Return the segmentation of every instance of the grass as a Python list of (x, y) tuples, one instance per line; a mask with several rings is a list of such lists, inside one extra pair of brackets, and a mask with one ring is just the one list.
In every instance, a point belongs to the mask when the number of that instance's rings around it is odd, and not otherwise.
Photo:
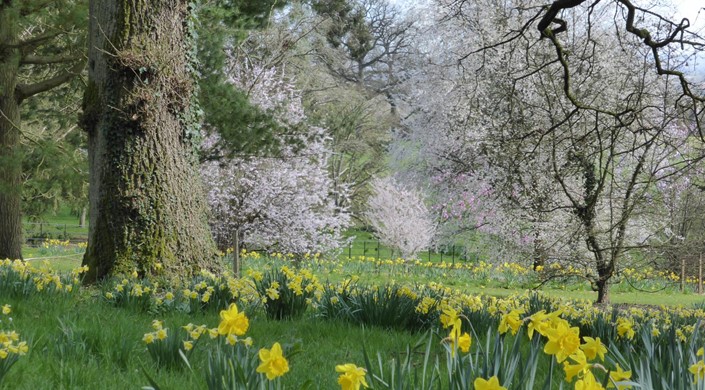
[[(153, 361), (142, 338), (145, 333), (152, 331), (151, 322), (156, 319), (163, 321), (175, 345), (181, 346), (182, 337), (175, 335), (181, 326), (191, 323), (213, 328), (220, 322), (218, 311), (228, 300), (196, 300), (198, 307), (179, 299), (174, 305), (169, 303), (144, 306), (134, 302), (119, 308), (108, 302), (108, 292), (135, 292), (132, 287), (122, 288), (121, 278), (103, 287), (75, 288), (68, 293), (52, 292), (48, 285), (40, 292), (16, 288), (21, 282), (13, 282), (18, 268), (5, 264), (7, 275), (0, 306), (8, 303), (12, 307), (11, 320), (0, 314), (0, 330), (16, 329), (30, 345), (28, 354), (21, 357), (5, 378), (5, 387), (15, 389), (48, 388), (134, 388), (150, 384), (147, 375), (163, 389), (205, 388), (208, 356), (219, 348), (214, 340), (202, 335), (189, 358), (191, 368), (161, 368)], [(335, 365), (348, 363), (364, 366), (363, 345), (369, 351), (373, 362), (367, 369), (376, 373), (377, 354), (388, 375), (391, 362), (396, 361), (398, 372), (409, 378), (418, 375), (417, 370), (423, 370), (424, 347), (409, 354), (406, 347), (427, 339), (432, 361), (437, 355), (445, 356), (440, 340), (449, 332), (438, 327), (443, 320), (430, 313), (430, 324), (439, 333), (428, 339), (428, 334), (359, 325), (364, 316), (345, 322), (322, 317), (325, 311), (310, 308), (302, 317), (292, 320), (268, 320), (259, 298), (249, 298), (246, 281), (239, 289), (238, 304), (251, 320), (246, 336), (254, 338), (252, 354), (277, 342), (283, 345), (292, 370), (281, 379), (282, 388), (296, 389), (309, 382), (319, 389), (338, 389)], [(530, 314), (542, 309), (555, 310), (558, 301), (535, 295), (530, 297), (513, 297), (502, 302), (488, 298), (483, 300), (484, 306), (476, 306), (472, 297), (459, 298), (468, 305), (463, 310), (463, 330), (473, 330), (474, 357), (464, 355), (462, 364), (473, 371), (463, 377), (471, 378), (499, 373), (502, 381), (516, 380), (520, 385), (525, 372), (510, 360), (520, 356), (525, 367), (537, 367), (537, 385), (552, 372), (562, 384), (562, 366), (551, 365), (552, 358), (543, 352), (543, 342), (537, 338), (529, 342), (522, 328), (516, 336), (497, 336), (498, 325), (516, 303), (530, 309), (521, 313)], [(379, 290), (371, 288), (351, 300), (362, 302), (361, 306), (337, 306), (342, 312), (372, 314), (385, 307), (383, 317), (396, 319), (396, 325), (423, 311), (417, 303), (430, 296), (420, 291), (418, 295), (397, 284), (392, 295), (376, 294)], [(642, 337), (636, 337), (632, 344), (616, 336), (615, 321), (611, 313), (602, 311), (585, 302), (570, 302), (560, 310), (575, 310), (569, 315), (574, 324), (590, 317), (581, 334), (600, 337), (623, 353), (643, 353), (644, 332), (651, 335), (651, 325), (638, 327)], [(694, 310), (657, 310), (650, 314), (642, 310), (640, 324), (672, 318), (680, 332), (703, 318)], [(676, 345), (670, 354), (677, 353), (676, 368), (693, 364), (692, 358), (701, 341), (692, 327), (693, 339), (688, 346), (674, 340), (677, 336), (664, 330), (658, 349)], [(314, 301), (323, 307), (335, 297), (345, 301), (347, 281), (321, 292), (324, 298)], [(278, 267), (279, 260), (254, 256), (246, 264), (261, 273), (269, 267)], [(394, 267), (362, 262), (369, 267), (362, 276), (376, 274), (387, 286), (390, 278), (381, 275)], [(490, 286), (480, 290), (503, 296), (518, 291)], [(565, 299), (568, 293), (584, 298), (584, 291), (548, 290)], [(401, 319), (396, 313), (409, 302), (417, 299)], [(157, 291), (150, 299), (171, 300), (164, 291)], [(180, 297), (185, 286), (164, 286)], [(331, 266), (345, 275), (344, 262), (331, 262)], [(449, 388), (453, 378), (441, 378), (440, 388)], [(322, 263), (311, 262), (321, 274), (329, 272)], [(636, 293), (615, 291), (615, 295), (639, 297)], [(622, 362), (622, 366), (637, 367), (634, 359)], [(221, 305), (207, 309), (198, 302), (208, 302)], [(287, 281), (281, 279), (281, 286), (295, 290)], [(215, 282), (213, 291), (221, 291), (221, 282)], [(48, 278), (28, 277), (27, 283)], [(663, 359), (648, 358), (649, 362), (663, 363)], [(406, 356), (412, 356), (409, 365), (403, 363)], [(363, 282), (375, 284), (370, 278), (365, 277)], [(301, 351), (292, 355), (290, 347)], [(614, 368), (614, 360), (604, 363)], [(190, 288), (206, 291), (205, 286)], [(674, 370), (669, 365), (663, 372)], [(332, 318), (348, 318), (333, 314)], [(478, 286), (466, 285), (470, 290)], [(664, 356), (664, 350), (655, 355)]]
[[(357, 228), (351, 228), (345, 234), (346, 238), (354, 237), (350, 245), (344, 248), (340, 255), (340, 258), (351, 258), (359, 256), (364, 256), (379, 259), (392, 258), (400, 255), (389, 247), (381, 244), (379, 240), (371, 232)], [(457, 253), (451, 253), (450, 249), (446, 253), (429, 250), (423, 251), (417, 254), (418, 258), (424, 261), (441, 262), (461, 262), (466, 261)], [(457, 252), (461, 249), (459, 246)]]
[[(192, 389), (203, 388), (206, 357), (205, 351), (196, 347), (190, 360), (194, 371), (157, 369), (141, 340), (144, 333), (149, 332), (152, 319), (162, 319), (167, 327), (173, 328), (190, 323), (217, 326), (219, 319), (217, 313), (191, 314), (176, 312), (156, 316), (127, 309), (115, 308), (96, 298), (98, 290), (87, 289), (68, 296), (35, 296), (3, 299), (3, 303), (12, 304), (12, 319), (23, 339), (31, 340), (30, 352), (19, 360), (7, 376), (5, 386), (10, 389), (64, 388), (68, 389), (87, 388), (121, 389), (134, 388), (149, 384), (141, 369), (146, 370), (161, 387), (167, 389)], [(285, 388), (298, 388), (309, 379), (321, 389), (337, 388), (335, 365), (350, 362), (363, 363), (362, 340), (386, 358), (403, 351), (408, 344), (414, 344), (421, 335), (370, 328), (332, 321), (323, 321), (309, 316), (298, 320), (268, 321), (263, 315), (255, 314), (250, 320), (250, 329), (247, 334), (255, 340), (255, 348), (270, 347), (276, 340), (283, 345), (299, 344), (302, 351), (290, 359), (291, 372), (281, 379)]]

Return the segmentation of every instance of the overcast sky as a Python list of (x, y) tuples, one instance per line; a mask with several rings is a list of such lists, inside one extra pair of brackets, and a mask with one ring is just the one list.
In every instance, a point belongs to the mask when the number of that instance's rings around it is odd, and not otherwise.
[(678, 18), (687, 17), (690, 21), (692, 25), (696, 26), (701, 26), (705, 25), (705, 11), (702, 11), (702, 8), (705, 7), (705, 1), (701, 0), (673, 0), (677, 7), (676, 15)]

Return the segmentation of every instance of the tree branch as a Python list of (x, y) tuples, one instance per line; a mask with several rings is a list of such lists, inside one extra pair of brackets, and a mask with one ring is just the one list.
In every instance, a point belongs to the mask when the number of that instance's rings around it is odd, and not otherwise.
[(20, 61), (20, 65), (41, 65), (63, 63), (78, 61), (81, 57), (73, 56), (37, 56), (30, 54), (23, 57)]
[(51, 78), (32, 84), (19, 84), (16, 88), (16, 96), (18, 101), (20, 102), (25, 99), (32, 96), (55, 88), (69, 81), (81, 72), (86, 64), (85, 60), (82, 59), (69, 69)]

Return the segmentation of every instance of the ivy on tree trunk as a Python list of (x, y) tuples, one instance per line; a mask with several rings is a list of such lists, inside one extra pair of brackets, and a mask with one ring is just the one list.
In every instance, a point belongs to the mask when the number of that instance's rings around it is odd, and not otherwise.
[(135, 271), (141, 275), (163, 273), (168, 277), (187, 276), (205, 265), (214, 257), (215, 249), (207, 222), (207, 210), (197, 167), (198, 117), (193, 98), (196, 89), (193, 74), (192, 10), (188, 1), (123, 0), (113, 2), (91, 1), (89, 33), (89, 81), (84, 97), (83, 128), (88, 132), (90, 181), (89, 199), (90, 205), (89, 241), (83, 263), (89, 267), (86, 281), (90, 283), (110, 275)]

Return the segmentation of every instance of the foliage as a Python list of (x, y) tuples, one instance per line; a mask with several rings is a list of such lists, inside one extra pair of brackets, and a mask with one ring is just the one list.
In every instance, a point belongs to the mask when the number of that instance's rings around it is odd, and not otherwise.
[(240, 155), (276, 155), (281, 148), (285, 147), (287, 141), (294, 141), (284, 136), (287, 132), (267, 110), (251, 103), (245, 90), (233, 88), (227, 74), (228, 58), (226, 54), (230, 48), (236, 47), (247, 39), (250, 31), (266, 26), (273, 11), (285, 6), (288, 2), (274, 0), (260, 1), (238, 0), (205, 1), (198, 11), (198, 52), (199, 70), (202, 76), (199, 80), (199, 103), (204, 112), (204, 119), (206, 127), (217, 129), (229, 154)]

